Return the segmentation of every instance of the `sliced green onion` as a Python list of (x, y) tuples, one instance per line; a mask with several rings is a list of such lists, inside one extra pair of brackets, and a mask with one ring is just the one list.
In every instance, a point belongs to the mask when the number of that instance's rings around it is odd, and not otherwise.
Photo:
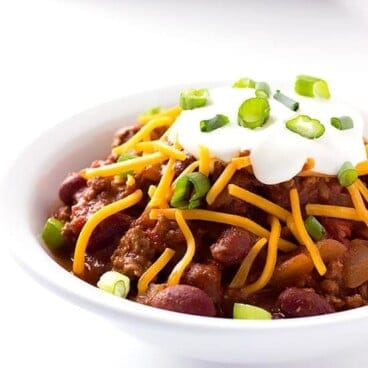
[(330, 93), (329, 88), (327, 82), (319, 78), (305, 75), (299, 75), (296, 80), (295, 85), (295, 92), (302, 96), (313, 97), (320, 97), (328, 99), (330, 98)]
[(344, 130), (351, 129), (354, 127), (354, 123), (351, 117), (347, 116), (342, 116), (340, 117), (332, 117), (331, 120), (331, 125), (340, 130)]
[[(117, 162), (121, 162), (129, 160), (136, 158), (137, 157), (133, 154), (129, 153), (124, 153), (118, 157)], [(133, 170), (129, 170), (129, 171), (124, 172), (120, 174), (119, 174), (122, 178), (122, 179), (126, 180), (128, 175), (134, 175), (134, 171)]]
[(255, 93), (257, 97), (269, 98), (271, 94), (271, 89), (268, 83), (264, 82), (257, 82), (255, 88)]
[(107, 292), (120, 297), (126, 298), (129, 292), (130, 288), (130, 279), (125, 275), (115, 271), (107, 271), (102, 275), (97, 283), (97, 287)]
[(272, 317), (271, 313), (264, 309), (259, 307), (247, 304), (237, 303), (235, 303), (233, 307), (233, 318), (236, 319), (257, 320), (267, 320), (272, 319)]
[(210, 132), (224, 126), (229, 123), (229, 119), (226, 115), (218, 114), (216, 116), (210, 119), (200, 121), (200, 130), (203, 132)]
[(176, 182), (174, 193), (172, 197), (170, 202), (171, 206), (176, 208), (183, 209), (192, 209), (200, 206), (202, 199), (207, 193), (210, 188), (210, 182), (207, 176), (198, 172), (194, 172), (183, 176)]
[(232, 87), (235, 88), (255, 88), (256, 84), (255, 81), (249, 78), (242, 78), (240, 79), (234, 83)]
[(296, 101), (285, 95), (278, 90), (277, 90), (273, 97), (273, 98), (281, 103), (293, 111), (297, 111), (299, 108), (299, 103)]
[(142, 115), (143, 116), (147, 116), (159, 114), (162, 110), (162, 107), (160, 106), (157, 106), (153, 107), (145, 111)]
[(322, 239), (326, 231), (322, 224), (313, 216), (308, 216), (304, 223), (305, 227), (309, 234), (314, 240), (318, 241)]
[(43, 228), (42, 234), (41, 235), (43, 239), (47, 246), (51, 249), (55, 249), (59, 248), (64, 245), (65, 242), (62, 233), (63, 223), (57, 219), (53, 217), (50, 217), (46, 222)]
[(298, 134), (306, 138), (311, 139), (315, 139), (320, 137), (325, 133), (325, 128), (323, 124), (321, 124), (319, 120), (313, 119), (306, 115), (299, 115), (294, 118), (289, 120), (285, 123), (286, 127), (293, 132)]
[(186, 89), (181, 92), (180, 97), (180, 106), (181, 106), (183, 110), (190, 110), (196, 108), (202, 107), (206, 105), (209, 97), (209, 93), (207, 89)]
[(264, 98), (260, 97), (256, 97), (254, 98), (248, 99), (243, 102), (239, 108), (238, 113), (238, 124), (242, 126), (247, 128), (254, 129), (263, 125), (267, 121), (270, 112), (270, 108), (268, 100)]
[(358, 172), (351, 162), (346, 161), (341, 167), (337, 174), (337, 177), (339, 182), (341, 186), (347, 187), (353, 184), (358, 178)]

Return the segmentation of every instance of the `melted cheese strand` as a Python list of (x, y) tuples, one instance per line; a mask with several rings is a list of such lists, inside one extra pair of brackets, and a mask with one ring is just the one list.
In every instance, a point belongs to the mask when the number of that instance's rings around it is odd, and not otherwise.
[(353, 183), (353, 184), (347, 187), (347, 189), (350, 195), (355, 208), (359, 216), (363, 222), (365, 222), (368, 226), (368, 212), (366, 208), (362, 197), (361, 196), (359, 189), (356, 183)]
[(170, 248), (165, 248), (164, 252), (160, 255), (158, 259), (145, 271), (138, 281), (137, 287), (138, 291), (138, 295), (142, 295), (146, 293), (148, 286), (151, 282), (168, 263), (171, 260), (175, 253), (175, 251)]
[(233, 176), (237, 169), (235, 163), (231, 163), (226, 166), (226, 167), (216, 181), (212, 186), (208, 192), (206, 196), (206, 200), (209, 205), (210, 205), (216, 200), (217, 196), (221, 193)]
[(261, 275), (257, 281), (249, 285), (242, 289), (246, 294), (251, 294), (256, 292), (263, 288), (269, 282), (272, 277), (276, 265), (278, 244), (280, 237), (281, 230), (281, 226), (278, 218), (274, 216), (271, 216), (271, 230), (269, 239), (268, 244), (268, 248), (266, 262), (263, 270)]
[[(236, 215), (199, 209), (193, 210), (182, 210), (181, 212), (185, 220), (196, 220), (213, 222), (227, 224), (233, 226), (237, 226), (249, 231), (258, 236), (262, 237), (269, 238), (270, 233), (269, 231), (253, 221), (247, 218)], [(172, 220), (175, 219), (175, 209), (151, 209), (149, 216), (152, 219), (158, 219), (159, 215), (163, 215), (167, 218)], [(281, 251), (288, 252), (296, 249), (296, 246), (292, 243), (284, 239), (280, 239), (278, 246)]]
[(355, 208), (331, 205), (309, 204), (305, 207), (307, 215), (318, 216), (337, 218), (345, 219), (349, 220), (358, 221), (362, 221), (357, 212)]
[(208, 176), (210, 171), (210, 167), (211, 161), (210, 156), (210, 152), (208, 148), (202, 145), (200, 145), (199, 148), (199, 172), (206, 176)]
[(187, 242), (187, 248), (186, 252), (181, 260), (177, 264), (174, 268), (170, 275), (168, 279), (168, 285), (172, 286), (178, 284), (184, 272), (187, 267), (191, 262), (194, 256), (195, 252), (195, 241), (193, 235), (184, 218), (182, 214), (181, 210), (175, 210), (175, 218), (177, 222), (179, 227), (183, 234)]
[(153, 152), (158, 151), (170, 158), (176, 159), (177, 160), (184, 161), (186, 158), (186, 154), (183, 152), (177, 149), (172, 146), (170, 146), (161, 141), (146, 141), (148, 142), (143, 142), (137, 143), (134, 147), (136, 151)]
[(242, 200), (255, 206), (259, 208), (268, 213), (277, 217), (282, 221), (286, 222), (288, 217), (291, 216), (291, 213), (280, 206), (258, 195), (231, 183), (228, 187), (228, 191), (230, 195)]
[(245, 283), (252, 266), (257, 256), (267, 242), (267, 238), (261, 238), (255, 243), (249, 252), (244, 259), (239, 268), (232, 281), (229, 286), (231, 288), (242, 288)]
[(322, 259), (317, 247), (310, 237), (305, 227), (301, 212), (298, 191), (294, 188), (290, 190), (290, 199), (293, 217), (297, 232), (300, 238), (310, 254), (313, 261), (315, 267), (320, 275), (324, 275), (326, 272), (326, 267)]
[(135, 145), (141, 141), (142, 141), (148, 137), (154, 129), (165, 126), (170, 126), (174, 122), (174, 118), (166, 116), (158, 117), (151, 120), (145, 125), (131, 138), (126, 142), (114, 148), (113, 148), (112, 152), (117, 155), (120, 155), (134, 148)]
[(89, 168), (81, 171), (80, 175), (87, 180), (97, 176), (103, 177), (107, 177), (116, 175), (124, 172), (131, 171), (138, 173), (144, 170), (146, 166), (155, 164), (160, 163), (167, 160), (167, 156), (166, 156), (159, 152), (139, 157), (133, 159), (120, 162), (95, 168)]
[(171, 185), (175, 175), (175, 159), (170, 159), (166, 167), (159, 183), (156, 189), (153, 194), (152, 198), (147, 207), (153, 207), (168, 208), (168, 201), (172, 193), (171, 189)]
[(76, 244), (74, 253), (73, 266), (73, 273), (77, 275), (83, 275), (84, 271), (85, 252), (90, 238), (94, 230), (102, 221), (111, 216), (125, 209), (133, 206), (140, 201), (143, 195), (142, 190), (136, 190), (136, 191), (124, 198), (108, 205), (103, 207), (90, 216), (85, 224), (82, 229), (78, 237)]
[(169, 117), (173, 119), (176, 119), (179, 114), (180, 114), (182, 110), (180, 106), (174, 106), (174, 107), (167, 109), (156, 114), (150, 115), (140, 115), (138, 118), (138, 122), (143, 125), (148, 123), (152, 120), (158, 118), (165, 117)]

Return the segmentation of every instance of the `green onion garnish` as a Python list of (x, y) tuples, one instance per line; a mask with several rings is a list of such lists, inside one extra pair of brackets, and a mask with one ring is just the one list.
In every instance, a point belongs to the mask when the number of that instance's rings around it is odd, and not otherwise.
[(129, 292), (130, 288), (130, 279), (125, 275), (115, 271), (107, 271), (102, 275), (97, 283), (97, 287), (107, 292), (120, 297), (126, 298)]
[(64, 245), (65, 242), (62, 233), (63, 223), (59, 220), (53, 217), (50, 217), (46, 222), (45, 224), (41, 235), (43, 239), (47, 246), (51, 249), (55, 249), (59, 248)]
[(341, 167), (337, 174), (337, 177), (339, 182), (341, 186), (347, 187), (353, 184), (358, 178), (358, 172), (356, 169), (352, 164), (353, 163), (346, 161)]
[(332, 117), (331, 120), (331, 125), (340, 130), (345, 130), (350, 129), (354, 127), (354, 123), (351, 117), (347, 116), (342, 116), (340, 117)]
[[(124, 153), (118, 157), (117, 162), (121, 162), (129, 160), (136, 158), (136, 156), (130, 153)], [(123, 178), (122, 179), (126, 180), (128, 175), (134, 175), (134, 171), (133, 170), (129, 170), (129, 171), (124, 172), (119, 175)]]
[(271, 94), (271, 89), (268, 83), (264, 82), (257, 82), (255, 88), (255, 93), (257, 97), (269, 98)]
[(208, 90), (206, 89), (186, 89), (188, 90), (183, 90), (180, 95), (180, 106), (181, 106), (183, 110), (190, 110), (196, 108), (202, 107), (206, 105), (208, 100), (209, 94)]
[(229, 123), (229, 119), (226, 115), (218, 114), (216, 116), (210, 119), (200, 121), (200, 130), (203, 132), (210, 132), (224, 126), (225, 125)]
[(322, 239), (326, 231), (322, 224), (313, 216), (308, 216), (304, 223), (305, 227), (309, 234), (314, 240), (318, 241)]
[(305, 75), (299, 75), (296, 80), (295, 85), (295, 92), (302, 96), (315, 97), (320, 97), (328, 99), (330, 98), (330, 94), (329, 89), (327, 82), (319, 78), (314, 77)]
[(156, 107), (153, 107), (145, 111), (142, 115), (143, 116), (147, 116), (159, 114), (162, 110), (162, 107), (158, 106), (154, 106)]
[(294, 118), (289, 120), (285, 123), (286, 127), (293, 132), (298, 134), (305, 138), (312, 139), (318, 138), (322, 136), (325, 132), (325, 128), (323, 124), (321, 124), (319, 120), (313, 119), (306, 115), (299, 115)]
[(249, 78), (242, 78), (240, 79), (234, 83), (232, 87), (235, 88), (255, 88), (256, 84), (255, 81)]
[(202, 198), (205, 196), (210, 188), (210, 182), (207, 176), (198, 172), (194, 172), (183, 176), (178, 179), (176, 183), (174, 193), (172, 197), (170, 202), (171, 206), (176, 208), (183, 209), (192, 209), (200, 206)]
[(247, 304), (237, 303), (235, 303), (233, 307), (233, 318), (236, 319), (257, 320), (267, 320), (272, 319), (272, 317), (271, 313), (264, 309), (259, 307)]
[(273, 98), (281, 103), (291, 110), (293, 111), (297, 111), (299, 108), (299, 103), (296, 101), (285, 95), (278, 90), (277, 90), (273, 97)]
[(270, 108), (268, 100), (264, 98), (260, 97), (256, 97), (254, 98), (248, 99), (243, 102), (239, 108), (238, 113), (238, 124), (242, 126), (247, 128), (254, 129), (263, 125), (267, 121), (270, 112)]

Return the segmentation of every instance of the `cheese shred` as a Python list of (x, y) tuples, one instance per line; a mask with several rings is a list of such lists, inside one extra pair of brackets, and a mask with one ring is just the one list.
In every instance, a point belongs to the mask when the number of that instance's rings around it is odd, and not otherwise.
[(103, 207), (89, 217), (87, 221), (83, 227), (79, 235), (77, 240), (74, 254), (73, 265), (73, 273), (77, 275), (83, 275), (84, 271), (85, 263), (85, 254), (89, 240), (94, 230), (102, 221), (111, 216), (121, 211), (133, 206), (137, 203), (142, 199), (143, 194), (141, 190), (136, 190), (136, 191), (124, 198)]
[(210, 152), (208, 148), (202, 145), (200, 145), (199, 148), (199, 172), (206, 176), (208, 176), (210, 172), (211, 159), (210, 158)]
[(271, 230), (268, 242), (268, 246), (266, 262), (263, 270), (258, 280), (242, 289), (246, 294), (252, 294), (258, 291), (264, 287), (269, 282), (273, 275), (276, 266), (277, 258), (278, 243), (280, 238), (281, 226), (278, 218), (274, 216), (271, 216)]
[(368, 225), (368, 212), (367, 208), (366, 208), (358, 186), (356, 182), (351, 185), (347, 187), (347, 189), (351, 197), (354, 206), (358, 214), (362, 221)]
[(354, 208), (340, 206), (330, 205), (311, 204), (307, 204), (305, 208), (307, 215), (328, 217), (337, 218), (356, 221), (362, 221), (358, 214), (357, 210)]
[(138, 281), (137, 287), (138, 291), (138, 295), (142, 295), (146, 293), (149, 285), (152, 281), (167, 264), (171, 260), (175, 253), (175, 251), (170, 248), (165, 248), (164, 252), (160, 255), (158, 259), (145, 271)]
[(320, 275), (324, 275), (327, 270), (317, 247), (310, 237), (305, 227), (301, 212), (298, 191), (294, 188), (290, 190), (290, 199), (292, 211), (293, 218), (298, 235), (303, 244), (307, 249), (311, 257), (315, 267)]
[(158, 151), (170, 158), (176, 159), (177, 160), (184, 161), (186, 158), (186, 154), (182, 151), (179, 150), (172, 146), (170, 146), (161, 141), (150, 141), (146, 142), (143, 142), (137, 143), (134, 147), (136, 151), (153, 152)]
[(186, 252), (181, 260), (177, 264), (174, 268), (170, 275), (168, 279), (168, 285), (172, 286), (178, 284), (185, 270), (191, 262), (194, 256), (195, 252), (195, 241), (193, 235), (184, 218), (181, 210), (175, 210), (175, 218), (179, 227), (183, 234), (186, 240), (187, 244), (187, 248)]
[(249, 252), (244, 259), (242, 263), (229, 286), (231, 288), (242, 288), (246, 281), (252, 266), (257, 256), (266, 244), (268, 239), (264, 238), (261, 238), (253, 245)]

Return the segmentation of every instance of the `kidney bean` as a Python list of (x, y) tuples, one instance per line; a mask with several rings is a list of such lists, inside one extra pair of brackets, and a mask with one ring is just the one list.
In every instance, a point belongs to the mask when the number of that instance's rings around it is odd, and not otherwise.
[(188, 285), (178, 284), (180, 285), (170, 286), (156, 293), (151, 299), (149, 303), (151, 306), (172, 311), (183, 313), (205, 316), (213, 317), (217, 314), (213, 303), (210, 297), (205, 292), (198, 288)]
[(77, 173), (72, 173), (63, 181), (59, 189), (59, 197), (64, 203), (68, 205), (72, 205), (74, 200), (74, 196), (77, 191), (85, 186), (86, 186), (86, 180), (83, 178)]
[(330, 304), (320, 295), (311, 289), (304, 289), (293, 287), (284, 290), (279, 296), (277, 302), (278, 306), (283, 314), (287, 317), (298, 317), (311, 316), (325, 314), (334, 312), (334, 310)]

